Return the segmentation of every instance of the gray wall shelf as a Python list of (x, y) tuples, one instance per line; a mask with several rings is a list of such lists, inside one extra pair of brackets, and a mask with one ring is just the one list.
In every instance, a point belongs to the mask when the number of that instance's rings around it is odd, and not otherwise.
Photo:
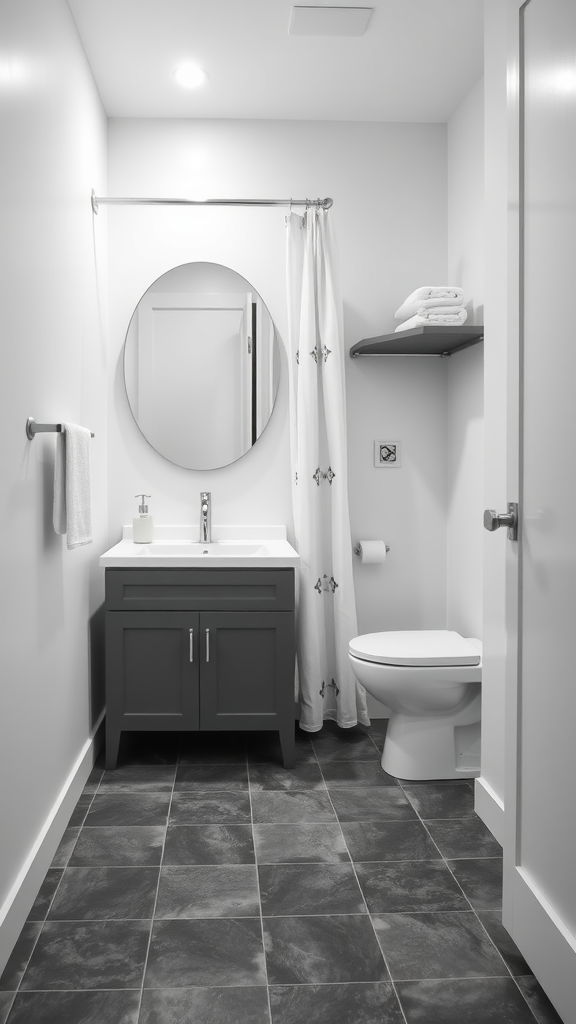
[(354, 358), (361, 355), (415, 356), (447, 356), (483, 341), (484, 329), (482, 325), (447, 326), (422, 326), (396, 333), (365, 339), (354, 345), (350, 350), (350, 357)]

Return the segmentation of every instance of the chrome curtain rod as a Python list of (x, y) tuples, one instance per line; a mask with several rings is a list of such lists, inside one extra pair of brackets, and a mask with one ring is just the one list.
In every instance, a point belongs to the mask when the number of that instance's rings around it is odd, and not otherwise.
[(308, 199), (298, 200), (291, 199), (281, 200), (235, 199), (213, 199), (199, 200), (179, 198), (152, 198), (118, 197), (106, 197), (96, 196), (92, 189), (91, 199), (93, 211), (97, 215), (99, 205), (178, 205), (201, 206), (207, 205), (224, 206), (266, 206), (270, 207), (281, 206), (295, 207), (296, 206), (317, 207), (327, 210), (333, 205), (333, 200), (329, 198), (312, 200)]

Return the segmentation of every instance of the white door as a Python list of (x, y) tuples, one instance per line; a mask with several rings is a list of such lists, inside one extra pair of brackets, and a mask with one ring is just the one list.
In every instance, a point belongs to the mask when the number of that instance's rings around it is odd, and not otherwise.
[(576, 366), (576, 319), (573, 310), (576, 282), (576, 0), (530, 0), (521, 6), (508, 0), (516, 29), (511, 33), (510, 112), (518, 111), (517, 166), (519, 225), (517, 250), (519, 314), (517, 376), (510, 374), (509, 413), (509, 479), (517, 484), (520, 517), (519, 543), (508, 542), (508, 591), (507, 630), (509, 639), (506, 716), (506, 759), (503, 921), (566, 1024), (576, 1024)]

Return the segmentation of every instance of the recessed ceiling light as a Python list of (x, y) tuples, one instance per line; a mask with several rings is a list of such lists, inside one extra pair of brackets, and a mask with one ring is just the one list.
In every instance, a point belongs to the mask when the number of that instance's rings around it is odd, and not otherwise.
[(203, 84), (208, 77), (205, 71), (196, 64), (192, 62), (187, 62), (180, 65), (174, 72), (174, 77), (178, 84), (185, 88), (196, 88)]

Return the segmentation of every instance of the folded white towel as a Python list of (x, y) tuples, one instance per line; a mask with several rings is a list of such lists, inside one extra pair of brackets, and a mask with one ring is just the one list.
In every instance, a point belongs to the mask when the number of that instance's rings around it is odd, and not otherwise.
[(467, 312), (464, 307), (450, 306), (444, 306), (425, 309), (420, 313), (416, 314), (401, 324), (395, 329), (395, 333), (425, 325), (435, 325), (439, 326), (444, 325), (460, 326), (464, 324), (467, 318)]
[(395, 318), (401, 320), (416, 314), (420, 308), (438, 305), (462, 305), (464, 292), (461, 288), (453, 286), (423, 286), (413, 291), (395, 313)]
[(57, 434), (54, 479), (53, 525), (56, 533), (67, 534), (67, 548), (71, 549), (91, 543), (93, 539), (92, 534), (90, 482), (90, 430), (74, 424), (62, 423), (62, 432)]

